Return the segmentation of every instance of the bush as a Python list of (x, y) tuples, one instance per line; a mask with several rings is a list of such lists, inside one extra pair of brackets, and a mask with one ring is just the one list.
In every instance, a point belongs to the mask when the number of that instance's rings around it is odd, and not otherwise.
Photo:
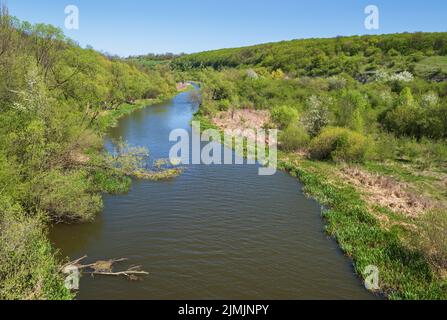
[(363, 116), (368, 107), (368, 103), (363, 94), (356, 90), (350, 90), (342, 92), (338, 105), (339, 104), (336, 112), (337, 126), (344, 127), (360, 132), (364, 132), (364, 120)]
[(311, 142), (310, 151), (311, 158), (318, 160), (329, 160), (349, 162), (363, 162), (366, 158), (370, 144), (367, 138), (361, 134), (344, 128), (334, 127), (328, 127), (322, 131), (322, 133)]
[(424, 146), (415, 139), (413, 138), (399, 138), (398, 141), (397, 155), (399, 159), (404, 160), (411, 161), (415, 161), (420, 159), (423, 158), (426, 153), (426, 150)]
[(371, 151), (374, 159), (380, 161), (391, 160), (395, 160), (398, 149), (398, 141), (394, 135), (389, 133), (380, 133), (375, 137), (375, 142)]
[(72, 295), (64, 286), (63, 280), (58, 272), (58, 264), (50, 243), (46, 238), (44, 223), (39, 216), (31, 217), (27, 217), (21, 212), (20, 208), (7, 208), (5, 213), (5, 200), (0, 197), (0, 300), (17, 300), (21, 299), (38, 300), (54, 300), (71, 299)]
[(310, 137), (303, 127), (292, 124), (285, 130), (281, 133), (279, 138), (280, 140), (282, 149), (289, 151), (294, 151), (303, 148), (307, 147), (310, 141)]
[(227, 99), (222, 99), (224, 100), (217, 101), (218, 110), (221, 111), (227, 111), (229, 110), (231, 106), (231, 102)]
[(131, 184), (131, 180), (129, 177), (112, 172), (109, 172), (112, 170), (105, 170), (101, 171), (99, 170), (94, 173), (93, 178), (93, 185), (97, 186), (98, 192), (106, 192), (110, 194), (122, 194), (126, 193), (130, 190)]
[(80, 171), (69, 173), (64, 173), (56, 170), (49, 173), (44, 178), (39, 178), (39, 182), (34, 184), (35, 186), (33, 193), (36, 198), (36, 203), (38, 203), (38, 208), (43, 211), (48, 213), (54, 222), (82, 222), (92, 220), (97, 213), (102, 209), (102, 200), (100, 195), (94, 193), (92, 184), (85, 172)]
[(271, 112), (271, 116), (273, 121), (278, 125), (280, 129), (282, 129), (286, 128), (291, 124), (298, 121), (298, 111), (292, 107), (288, 106), (278, 106), (280, 107), (275, 107)]
[(302, 122), (308, 133), (313, 137), (317, 136), (321, 131), (325, 127), (329, 124), (330, 120), (330, 114), (328, 106), (329, 102), (324, 100), (320, 97), (315, 96), (311, 96), (308, 100), (308, 104), (309, 108), (308, 110), (302, 119)]

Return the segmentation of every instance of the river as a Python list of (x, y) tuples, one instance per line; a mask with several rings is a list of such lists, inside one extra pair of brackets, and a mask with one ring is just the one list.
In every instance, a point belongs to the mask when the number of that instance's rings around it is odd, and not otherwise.
[[(52, 229), (50, 237), (62, 254), (74, 259), (87, 254), (90, 261), (126, 257), (131, 261), (120, 266), (140, 265), (151, 274), (142, 281), (131, 282), (118, 277), (84, 276), (80, 284), (79, 299), (372, 299), (372, 295), (366, 291), (355, 274), (350, 260), (342, 254), (335, 241), (325, 235), (320, 204), (303, 196), (300, 182), (282, 171), (273, 176), (259, 176), (257, 165), (224, 165), (216, 166), (196, 165), (187, 167), (182, 175), (174, 180), (162, 182), (134, 181), (130, 192), (125, 195), (104, 195), (104, 210), (93, 223), (76, 225), (58, 225)], [(106, 146), (110, 147), (112, 139), (122, 137), (132, 145), (149, 147), (152, 159), (167, 158), (172, 144), (168, 139), (171, 130), (181, 128), (191, 131), (190, 124), (194, 110), (187, 91), (171, 100), (139, 110), (120, 120), (118, 126), (110, 130)]]

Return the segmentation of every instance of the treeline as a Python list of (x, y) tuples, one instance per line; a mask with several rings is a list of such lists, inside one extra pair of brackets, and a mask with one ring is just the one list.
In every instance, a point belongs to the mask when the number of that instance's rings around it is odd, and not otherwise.
[(160, 61), (171, 60), (184, 56), (186, 54), (182, 53), (178, 54), (167, 52), (168, 53), (158, 54), (151, 53), (143, 55), (130, 56), (126, 59), (148, 60), (156, 60)]
[(142, 67), (148, 70), (152, 70), (157, 67), (161, 65), (169, 65), (172, 60), (179, 58), (186, 55), (182, 53), (178, 54), (171, 53), (157, 54), (150, 53), (145, 55), (130, 56), (126, 58), (126, 61), (137, 66)]
[(92, 162), (100, 166), (102, 145), (100, 119), (107, 112), (118, 109), (123, 102), (132, 104), (138, 99), (155, 98), (172, 93), (175, 89), (175, 82), (169, 70), (163, 67), (144, 72), (124, 61), (111, 60), (92, 49), (83, 49), (65, 37), (61, 30), (50, 25), (23, 22), (9, 15), (5, 7), (0, 14), (0, 244), (0, 299), (39, 299), (70, 298), (70, 294), (63, 286), (58, 274), (56, 261), (45, 231), (48, 222), (72, 222), (89, 220), (101, 209), (102, 203), (100, 195), (102, 184), (110, 183), (110, 178), (103, 172), (91, 167)]
[[(255, 67), (266, 68), (270, 71), (281, 70), (290, 77), (303, 76), (330, 76), (345, 73), (353, 77), (361, 78), (369, 73), (381, 69), (385, 69), (395, 72), (408, 71), (412, 72), (416, 70), (419, 63), (426, 57), (447, 55), (447, 33), (406, 33), (402, 34), (339, 37), (331, 39), (311, 39), (287, 41), (233, 49), (225, 49), (188, 55), (174, 61), (172, 65), (181, 70), (185, 70), (210, 67), (219, 70), (223, 68)], [(446, 72), (435, 67), (425, 76), (440, 79), (446, 79)], [(442, 77), (437, 73), (443, 72)]]

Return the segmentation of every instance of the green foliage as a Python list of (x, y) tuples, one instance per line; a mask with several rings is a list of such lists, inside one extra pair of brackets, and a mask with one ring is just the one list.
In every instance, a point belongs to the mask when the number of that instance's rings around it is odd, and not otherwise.
[(97, 170), (93, 177), (93, 182), (94, 186), (97, 186), (99, 192), (106, 192), (110, 194), (121, 194), (126, 193), (129, 191), (131, 184), (131, 178), (116, 173), (109, 170)]
[(427, 255), (427, 258), (437, 267), (441, 270), (445, 270), (447, 267), (447, 231), (447, 213), (441, 210), (438, 210), (427, 213), (423, 218), (423, 222), (422, 226), (423, 234), (423, 241), (422, 246)]
[(320, 98), (319, 98), (313, 94), (308, 100), (308, 110), (304, 115), (301, 120), (304, 126), (307, 130), (309, 134), (313, 137), (317, 136), (321, 131), (325, 127), (330, 124), (330, 113), (328, 103)]
[(115, 168), (127, 175), (131, 176), (145, 167), (147, 160), (149, 156), (149, 152), (147, 148), (139, 147), (132, 147), (123, 141), (118, 141), (114, 144), (114, 148), (113, 152), (107, 155), (105, 161), (106, 165), (110, 168)]
[(374, 138), (375, 142), (372, 146), (370, 155), (372, 159), (380, 161), (395, 160), (397, 156), (398, 150), (398, 141), (395, 136), (389, 133), (380, 133)]
[(66, 172), (62, 172), (58, 170), (54, 170), (47, 173), (42, 177), (37, 177), (32, 183), (34, 184), (33, 195), (37, 200), (38, 205), (38, 209), (48, 213), (50, 218), (54, 221), (59, 222), (80, 222), (91, 221), (102, 208), (102, 201), (100, 195), (92, 193), (93, 186), (86, 172), (82, 171)]
[(415, 68), (417, 74), (422, 77), (426, 79), (437, 81), (445, 81), (447, 78), (447, 56), (434, 56), (425, 58), (421, 57), (417, 64)]
[(380, 292), (388, 298), (397, 300), (408, 299), (447, 299), (447, 289), (445, 281), (440, 280), (432, 270), (424, 256), (419, 250), (408, 248), (399, 238), (399, 229), (395, 228), (387, 229), (381, 227), (379, 221), (369, 213), (367, 204), (361, 199), (361, 195), (351, 187), (342, 184), (334, 185), (327, 177), (326, 167), (314, 162), (302, 162), (298, 165), (291, 162), (282, 162), (281, 167), (300, 179), (305, 187), (305, 191), (331, 209), (324, 212), (324, 216), (327, 220), (328, 224), (327, 230), (329, 234), (335, 237), (345, 253), (354, 260), (355, 270), (364, 279), (367, 275), (363, 273), (367, 266), (372, 265), (377, 266), (380, 272)]
[(280, 135), (279, 140), (281, 143), (281, 148), (287, 151), (295, 151), (307, 147), (310, 141), (310, 137), (304, 128), (295, 124), (290, 124)]
[(391, 70), (396, 71), (409, 70), (403, 66), (414, 63), (415, 57), (422, 59), (427, 56), (436, 55), (444, 56), (447, 51), (447, 33), (410, 33), (373, 36), (371, 35), (366, 36), (340, 37), (329, 39), (311, 39), (287, 41), (276, 43), (265, 44), (249, 47), (211, 51), (188, 55), (176, 59), (172, 62), (173, 66), (181, 70), (188, 70), (192, 68), (205, 68), (210, 67), (220, 71), (225, 68), (246, 67), (265, 67), (272, 71), (281, 70), (287, 74), (301, 76), (330, 76), (345, 73), (353, 77), (357, 77), (366, 71), (377, 70), (381, 65)]
[(341, 127), (345, 127), (355, 131), (362, 132), (364, 131), (364, 120), (363, 115), (368, 107), (367, 102), (365, 98), (359, 91), (353, 90), (343, 91), (338, 101), (339, 105), (336, 111), (336, 125)]
[(284, 106), (279, 106), (272, 109), (271, 112), (271, 117), (274, 122), (282, 129), (289, 127), (290, 125), (298, 122), (298, 113), (296, 109), (292, 107), (283, 105)]
[(366, 158), (370, 145), (369, 140), (364, 136), (358, 133), (345, 128), (333, 127), (329, 127), (324, 129), (319, 136), (313, 139), (310, 145), (310, 153), (312, 158), (318, 160), (330, 160), (348, 162), (363, 162)]
[(58, 264), (49, 241), (46, 239), (45, 226), (41, 216), (28, 217), (23, 214), (20, 207), (10, 205), (5, 198), (0, 196), (0, 300), (40, 299), (41, 300), (63, 300), (72, 298), (71, 293), (64, 287), (62, 279), (58, 272)]
[[(106, 127), (111, 124), (117, 116), (132, 109), (138, 99), (148, 98), (157, 99), (175, 92), (175, 79), (168, 65), (158, 65), (148, 69), (120, 59), (108, 57), (90, 49), (84, 49), (65, 37), (61, 30), (50, 25), (22, 22), (10, 16), (5, 7), (0, 13), (0, 239), (0, 299), (69, 299), (71, 295), (64, 287), (58, 271), (58, 262), (46, 237), (46, 225), (55, 222), (74, 222), (91, 220), (102, 207), (101, 191), (119, 192), (129, 187), (129, 179), (110, 170), (100, 169), (90, 163), (91, 157), (100, 157), (102, 145), (101, 139)], [(125, 103), (132, 106), (113, 112)]]
[(411, 89), (407, 87), (403, 89), (398, 100), (394, 108), (386, 111), (382, 118), (382, 122), (389, 131), (393, 132), (399, 136), (407, 136), (419, 139), (426, 137), (434, 139), (441, 139), (447, 137), (447, 105), (438, 103), (438, 97), (433, 93), (428, 93), (422, 96), (420, 103), (416, 101), (412, 93)]
[(137, 56), (131, 56), (126, 59), (126, 61), (138, 66), (147, 70), (154, 70), (157, 66), (169, 64), (173, 59), (183, 56), (183, 54), (179, 54), (179, 55), (171, 53), (166, 53), (164, 54), (149, 54)]

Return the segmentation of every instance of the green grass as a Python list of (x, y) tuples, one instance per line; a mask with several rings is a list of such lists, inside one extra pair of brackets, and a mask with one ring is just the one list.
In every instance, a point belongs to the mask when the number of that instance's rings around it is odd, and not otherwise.
[(283, 155), (280, 167), (299, 179), (304, 186), (304, 191), (329, 208), (324, 214), (327, 224), (327, 232), (336, 239), (344, 252), (353, 260), (357, 274), (362, 278), (366, 277), (364, 271), (367, 266), (372, 265), (379, 267), (381, 293), (390, 299), (447, 299), (447, 284), (445, 280), (441, 280), (432, 270), (424, 255), (416, 249), (411, 249), (403, 243), (400, 236), (405, 230), (397, 225), (392, 227), (387, 230), (381, 226), (379, 221), (369, 211), (367, 205), (362, 199), (360, 193), (352, 187), (341, 183), (333, 184), (328, 180), (330, 164), (304, 160), (299, 160)]
[(217, 126), (213, 124), (211, 120), (207, 117), (198, 112), (199, 113), (194, 114), (193, 120), (192, 121), (196, 122), (200, 122), (201, 131), (203, 132), (204, 131), (209, 129), (220, 130)]
[(363, 167), (367, 169), (367, 170), (371, 172), (395, 177), (402, 181), (414, 183), (421, 182), (430, 182), (437, 181), (437, 178), (428, 176), (416, 175), (413, 171), (408, 168), (404, 167), (401, 165), (391, 162), (387, 163), (371, 162), (367, 162)]
[(443, 169), (435, 166), (424, 170), (422, 170), (416, 165), (412, 163), (404, 165), (394, 161), (389, 161), (384, 163), (376, 162), (367, 162), (362, 167), (366, 170), (372, 173), (392, 177), (398, 181), (408, 183), (415, 194), (430, 196), (431, 199), (435, 199), (441, 203), (447, 204), (447, 190), (443, 187), (442, 178), (446, 174)]

